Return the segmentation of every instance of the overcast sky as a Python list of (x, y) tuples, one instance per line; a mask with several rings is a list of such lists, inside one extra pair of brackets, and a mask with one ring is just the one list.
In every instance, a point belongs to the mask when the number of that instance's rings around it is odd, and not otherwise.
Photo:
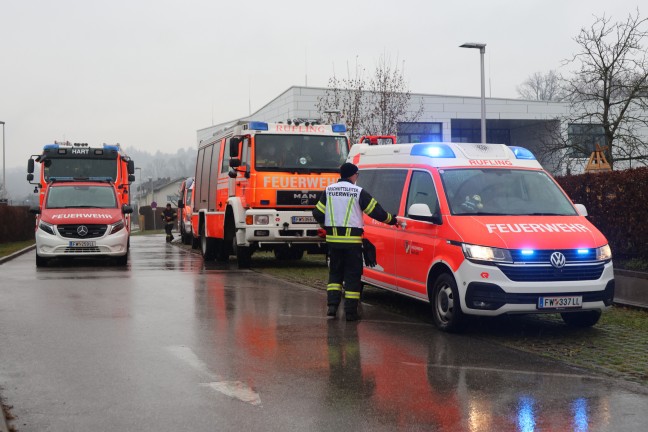
[(621, 22), (640, 5), (638, 1), (612, 0), (419, 0), (326, 1), (262, 0), (114, 0), (103, 2), (93, 0), (2, 0), (0, 7), (0, 121), (6, 122), (6, 167), (24, 166), (30, 154), (39, 153), (43, 145), (59, 139), (92, 144), (115, 143), (142, 150), (174, 153), (176, 149), (196, 146), (196, 129), (241, 117), (262, 107), (292, 85), (326, 86), (331, 75), (344, 76), (358, 64), (372, 71), (382, 54), (403, 68), (411, 92), (420, 93), (476, 96), (480, 95), (479, 51), (458, 48), (463, 42), (486, 42), (486, 96), (517, 98), (516, 87), (534, 72), (560, 68), (561, 61), (577, 51), (573, 39), (582, 27), (592, 25), (595, 16), (605, 15)]

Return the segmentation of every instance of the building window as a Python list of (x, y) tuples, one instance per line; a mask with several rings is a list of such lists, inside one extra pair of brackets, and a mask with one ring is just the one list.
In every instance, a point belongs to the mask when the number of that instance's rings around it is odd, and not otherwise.
[(592, 153), (596, 150), (596, 145), (603, 147), (607, 144), (604, 128), (598, 124), (568, 124), (568, 139), (571, 147), (569, 151), (569, 156), (573, 158), (589, 158)]
[(410, 143), (433, 142), (443, 142), (442, 129), (442, 123), (434, 122), (424, 122), (412, 123), (400, 122), (398, 126), (397, 138), (399, 143)]
[[(451, 141), (459, 143), (481, 143), (481, 120), (467, 119), (453, 119), (451, 122)], [(504, 127), (494, 128), (496, 127), (488, 127), (491, 122), (487, 122), (486, 137), (486, 143), (492, 143), (510, 145), (511, 143), (511, 132), (510, 128)]]

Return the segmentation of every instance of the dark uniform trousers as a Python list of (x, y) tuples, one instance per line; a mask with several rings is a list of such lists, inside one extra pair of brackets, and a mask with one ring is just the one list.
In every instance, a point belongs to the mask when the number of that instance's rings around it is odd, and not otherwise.
[[(345, 311), (353, 313), (356, 313), (360, 299), (362, 286), (361, 279), (363, 267), (362, 244), (334, 244), (328, 243), (329, 253), (329, 276), (327, 288), (327, 304), (337, 306), (340, 304), (342, 297), (342, 291), (344, 288), (345, 306)], [(343, 281), (347, 284), (343, 287)]]

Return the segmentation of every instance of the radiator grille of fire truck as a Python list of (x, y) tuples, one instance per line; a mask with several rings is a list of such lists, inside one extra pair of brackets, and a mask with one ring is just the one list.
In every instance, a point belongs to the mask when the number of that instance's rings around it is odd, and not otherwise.
[[(103, 224), (70, 224), (68, 225), (61, 225), (57, 226), (58, 231), (61, 236), (65, 238), (81, 238), (85, 239), (90, 238), (95, 238), (102, 237), (105, 233), (107, 229), (107, 225)], [(86, 232), (87, 228), (87, 235), (80, 235)], [(81, 228), (85, 227), (86, 229)]]
[(530, 282), (574, 281), (583, 280), (595, 280), (599, 279), (604, 269), (604, 263), (597, 263), (599, 264), (587, 265), (575, 264), (571, 265), (567, 264), (566, 266), (560, 269), (555, 268), (549, 264), (540, 265), (536, 264), (507, 265), (501, 264), (498, 266), (511, 281)]

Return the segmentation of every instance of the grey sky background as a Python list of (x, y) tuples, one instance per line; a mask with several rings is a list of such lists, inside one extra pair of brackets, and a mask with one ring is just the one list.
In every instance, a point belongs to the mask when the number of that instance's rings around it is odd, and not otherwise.
[(209, 1), (205, 0), (113, 0), (107, 3), (90, 0), (1, 0), (0, 7), (0, 121), (6, 122), (6, 168), (25, 166), (29, 155), (41, 152), (43, 145), (60, 139), (97, 145), (106, 142), (146, 151), (174, 153), (177, 149), (196, 146), (196, 129), (241, 117), (257, 110), (292, 85), (326, 86), (330, 76), (353, 74), (357, 63), (371, 72), (382, 54), (403, 69), (411, 92), (471, 96), (480, 95), (479, 50), (458, 48), (463, 42), (486, 42), (486, 97), (517, 98), (516, 87), (534, 72), (556, 69), (578, 49), (573, 40), (581, 28), (592, 25), (595, 16), (606, 16), (621, 22), (640, 5), (636, 0), (468, 0), (462, 1), (394, 0), (309, 2), (290, 0)]

